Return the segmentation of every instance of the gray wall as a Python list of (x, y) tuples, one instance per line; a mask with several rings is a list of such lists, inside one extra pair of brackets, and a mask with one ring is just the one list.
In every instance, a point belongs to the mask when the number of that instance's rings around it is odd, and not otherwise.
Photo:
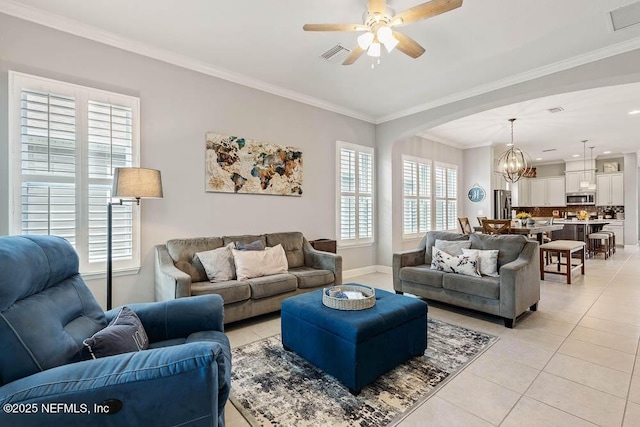
[(535, 166), (536, 168), (536, 177), (544, 177), (561, 176), (565, 176), (565, 162), (561, 163), (540, 165)]
[(618, 163), (618, 170), (620, 171), (624, 171), (624, 157), (616, 157), (618, 158), (596, 159), (596, 172), (603, 172), (604, 164), (605, 163)]
[[(299, 230), (309, 238), (335, 237), (335, 140), (371, 146), (375, 143), (375, 125), (242, 86), (0, 14), (0, 168), (0, 234), (8, 233), (7, 134), (7, 70), (13, 70), (141, 97), (141, 165), (162, 170), (165, 199), (142, 201), (141, 244), (142, 267), (139, 275), (116, 277), (114, 281), (114, 304), (153, 300), (153, 246), (172, 238)], [(208, 130), (301, 147), (304, 161), (304, 196), (292, 197), (204, 193), (204, 137)], [(376, 247), (341, 250), (345, 270), (376, 264)], [(89, 285), (100, 302), (105, 300), (104, 279), (91, 281)]]

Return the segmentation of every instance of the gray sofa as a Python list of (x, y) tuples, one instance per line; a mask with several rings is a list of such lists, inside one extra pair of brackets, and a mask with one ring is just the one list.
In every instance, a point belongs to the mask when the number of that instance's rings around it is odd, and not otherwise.
[[(468, 235), (448, 232), (428, 232), (421, 241), (417, 249), (393, 254), (393, 285), (396, 293), (410, 293), (424, 298), (443, 302), (503, 317), (506, 327), (513, 328), (516, 317), (530, 309), (535, 312), (540, 296), (539, 258), (538, 243), (520, 235), (497, 235), (475, 234)], [(499, 277), (473, 277), (430, 269), (432, 250), (436, 239), (445, 240), (471, 240), (471, 249), (499, 249), (498, 266)]]
[[(170, 240), (164, 245), (156, 245), (155, 250), (155, 295), (157, 301), (214, 293), (221, 295), (224, 301), (224, 322), (229, 323), (259, 315), (280, 310), (281, 301), (291, 296), (328, 286), (342, 283), (342, 260), (340, 255), (314, 250), (300, 232), (286, 232), (261, 235), (251, 235), (178, 239)], [(204, 268), (198, 259), (194, 257), (195, 253), (219, 248), (233, 242), (246, 244), (260, 239), (266, 248), (282, 244), (286, 254), (289, 268), (287, 274), (279, 274), (249, 279), (242, 281), (234, 280), (218, 283), (209, 282)]]

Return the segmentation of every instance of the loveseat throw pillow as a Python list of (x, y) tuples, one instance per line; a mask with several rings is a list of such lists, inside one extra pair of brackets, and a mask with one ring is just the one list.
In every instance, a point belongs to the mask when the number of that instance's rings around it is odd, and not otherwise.
[(479, 266), (479, 272), (483, 275), (494, 277), (499, 277), (498, 268), (498, 262), (499, 250), (489, 250), (469, 249), (463, 248), (462, 250), (464, 255), (476, 254), (478, 258)]
[(232, 249), (233, 256), (236, 269), (237, 280), (243, 280), (258, 277), (284, 273), (288, 272), (288, 264), (285, 251), (280, 243), (273, 247), (269, 247), (262, 251), (243, 251)]
[(149, 342), (146, 332), (140, 320), (133, 310), (124, 305), (108, 326), (97, 332), (91, 337), (84, 340), (83, 343), (89, 352), (90, 356), (94, 359), (119, 354), (144, 350), (148, 348)]
[(212, 283), (223, 282), (234, 280), (236, 276), (233, 254), (232, 253), (232, 248), (234, 248), (234, 244), (230, 243), (229, 245), (208, 251), (198, 252), (195, 255), (200, 261), (204, 268), (208, 278)]
[(432, 250), (433, 255), (432, 258), (431, 269), (442, 271), (477, 277), (482, 277), (478, 271), (478, 257), (476, 254), (452, 256), (434, 246)]

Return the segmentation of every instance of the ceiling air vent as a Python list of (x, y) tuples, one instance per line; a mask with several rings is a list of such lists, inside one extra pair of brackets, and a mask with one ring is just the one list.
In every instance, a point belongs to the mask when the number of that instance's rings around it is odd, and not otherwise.
[(553, 113), (557, 113), (565, 110), (561, 107), (555, 107), (547, 109), (548, 112)]
[(339, 43), (322, 54), (320, 57), (332, 63), (341, 64), (348, 56), (351, 52), (351, 50), (342, 46)]
[(550, 149), (543, 150), (541, 151), (545, 153), (548, 152), (552, 152), (557, 150), (554, 148)]
[(640, 23), (640, 2), (636, 2), (625, 6), (618, 8), (614, 10), (610, 11), (610, 15), (613, 26), (614, 32), (630, 26)]

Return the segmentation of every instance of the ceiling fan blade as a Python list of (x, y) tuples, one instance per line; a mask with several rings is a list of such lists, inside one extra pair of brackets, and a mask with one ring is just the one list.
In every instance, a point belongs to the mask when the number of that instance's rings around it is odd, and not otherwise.
[(400, 13), (393, 17), (391, 22), (397, 25), (412, 23), (450, 11), (461, 6), (464, 0), (433, 0), (428, 2), (421, 4)]
[(360, 24), (306, 24), (303, 26), (303, 30), (308, 31), (363, 31), (370, 30), (368, 26)]
[(356, 45), (356, 46), (351, 53), (345, 60), (342, 64), (343, 65), (350, 65), (354, 63), (365, 51), (365, 50)]
[(407, 55), (415, 59), (420, 56), (425, 52), (425, 49), (413, 39), (397, 31), (393, 31), (393, 35), (399, 42), (396, 48)]
[(367, 4), (368, 11), (371, 15), (372, 14), (378, 13), (383, 15), (386, 10), (386, 0), (368, 0), (368, 6)]

